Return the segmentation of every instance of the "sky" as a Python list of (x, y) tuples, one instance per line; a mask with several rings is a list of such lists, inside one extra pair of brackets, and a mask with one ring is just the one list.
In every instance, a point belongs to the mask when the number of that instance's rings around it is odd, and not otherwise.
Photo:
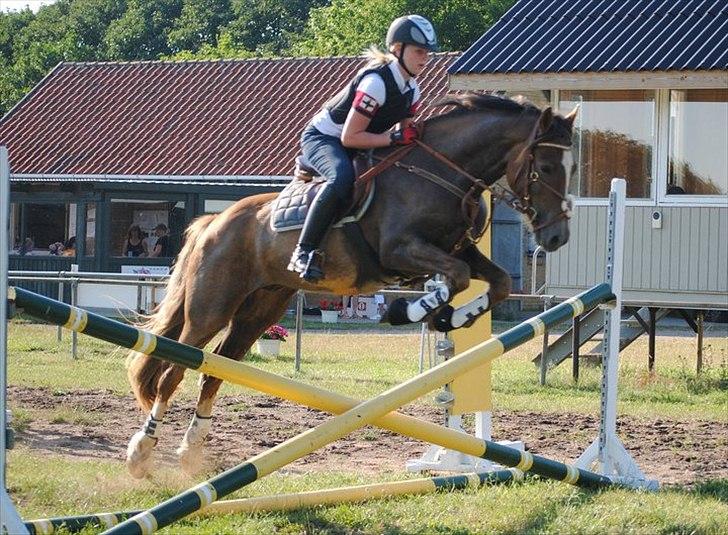
[(52, 4), (56, 0), (0, 0), (0, 11), (17, 10), (21, 10), (27, 6), (31, 8), (31, 10), (36, 11), (43, 5)]

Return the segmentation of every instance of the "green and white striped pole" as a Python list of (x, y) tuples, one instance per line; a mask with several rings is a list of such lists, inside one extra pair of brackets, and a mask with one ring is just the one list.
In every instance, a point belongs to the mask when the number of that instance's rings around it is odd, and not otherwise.
[[(550, 327), (610, 299), (612, 295), (608, 285), (601, 284), (486, 342), (376, 398), (360, 405), (345, 414), (303, 434), (211, 480), (131, 521), (136, 527), (131, 532), (150, 532), (188, 514), (213, 501), (346, 434), (351, 430), (364, 426), (400, 406), (436, 388), (542, 333), (544, 328)], [(240, 363), (154, 335), (20, 289), (15, 289), (14, 299), (29, 314), (66, 327), (228, 380), (239, 382)], [(588, 471), (452, 431), (458, 440), (458, 445), (437, 438), (448, 434), (444, 428), (435, 425), (434, 433), (422, 431), (421, 423), (414, 419), (407, 424), (421, 429), (416, 436), (429, 442), (532, 472), (547, 477), (583, 486), (602, 486), (611, 484), (611, 479)], [(125, 521), (119, 528), (132, 525)], [(248, 366), (255, 371), (260, 379), (260, 371)], [(393, 430), (405, 432), (394, 425)]]
[[(143, 351), (157, 358), (176, 363), (239, 385), (331, 413), (340, 414), (358, 405), (361, 401), (265, 371), (243, 363), (140, 330), (129, 325), (96, 315), (22, 289), (11, 289), (17, 305), (24, 308), (26, 313), (55, 324), (59, 324), (116, 344)], [(526, 466), (521, 462), (520, 454), (493, 442), (488, 442), (470, 435), (410, 416), (393, 412), (372, 423), (391, 431), (472, 456), (484, 458), (509, 466)], [(600, 285), (524, 323), (527, 332), (524, 340), (542, 334), (544, 326), (550, 327), (570, 317), (581, 306), (573, 304), (579, 302), (587, 309), (612, 298), (608, 285)], [(573, 481), (569, 472), (556, 469), (542, 475), (582, 486), (590, 484), (584, 480)], [(519, 343), (505, 332), (502, 336), (510, 344)]]
[[(215, 502), (199, 512), (195, 516), (210, 516), (224, 514), (250, 514), (264, 512), (286, 511), (319, 506), (361, 502), (398, 496), (428, 494), (438, 492), (447, 492), (469, 488), (476, 489), (486, 485), (522, 480), (525, 474), (512, 467), (511, 469), (499, 471), (412, 479), (393, 482), (387, 482), (278, 495), (265, 496)], [(63, 526), (64, 532), (76, 533), (88, 526), (96, 526), (109, 528), (143, 511), (121, 512), (30, 520), (24, 523), (31, 535), (50, 535)]]

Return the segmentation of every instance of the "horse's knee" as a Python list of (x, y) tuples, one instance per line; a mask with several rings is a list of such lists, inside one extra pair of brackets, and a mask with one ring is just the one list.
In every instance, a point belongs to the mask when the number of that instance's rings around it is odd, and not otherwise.
[(489, 293), (490, 294), (491, 306), (505, 300), (511, 294), (512, 282), (510, 277), (506, 272), (502, 272), (491, 281)]
[(467, 264), (463, 263), (456, 266), (449, 275), (451, 286), (451, 296), (452, 296), (468, 288), (470, 284), (471, 274), (470, 268)]

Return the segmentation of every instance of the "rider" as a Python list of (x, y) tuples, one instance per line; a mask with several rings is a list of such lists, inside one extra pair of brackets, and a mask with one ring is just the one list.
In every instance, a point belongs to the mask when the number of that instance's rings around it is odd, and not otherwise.
[[(296, 272), (307, 281), (316, 282), (325, 277), (322, 266), (324, 254), (318, 249), (341, 204), (350, 202), (355, 176), (352, 159), (357, 150), (413, 143), (418, 134), (412, 123), (419, 104), (420, 94), (415, 77), (423, 71), (429, 59), (430, 51), (437, 51), (437, 40), (432, 24), (420, 15), (409, 15), (393, 20), (387, 33), (386, 42), (389, 53), (385, 54), (374, 47), (369, 49), (370, 62), (358, 72), (352, 81), (325, 104), (304, 129), (301, 138), (302, 153), (307, 160), (326, 180), (311, 205), (288, 269)], [(396, 130), (387, 133), (395, 124)]]

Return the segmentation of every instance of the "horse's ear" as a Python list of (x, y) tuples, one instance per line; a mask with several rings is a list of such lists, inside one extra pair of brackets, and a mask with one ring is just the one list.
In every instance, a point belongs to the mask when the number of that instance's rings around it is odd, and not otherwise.
[(572, 128), (580, 108), (580, 104), (577, 104), (573, 110), (568, 114), (564, 117)]
[(541, 113), (539, 120), (539, 126), (538, 131), (542, 134), (546, 132), (550, 127), (553, 120), (553, 112), (551, 107), (546, 107)]

